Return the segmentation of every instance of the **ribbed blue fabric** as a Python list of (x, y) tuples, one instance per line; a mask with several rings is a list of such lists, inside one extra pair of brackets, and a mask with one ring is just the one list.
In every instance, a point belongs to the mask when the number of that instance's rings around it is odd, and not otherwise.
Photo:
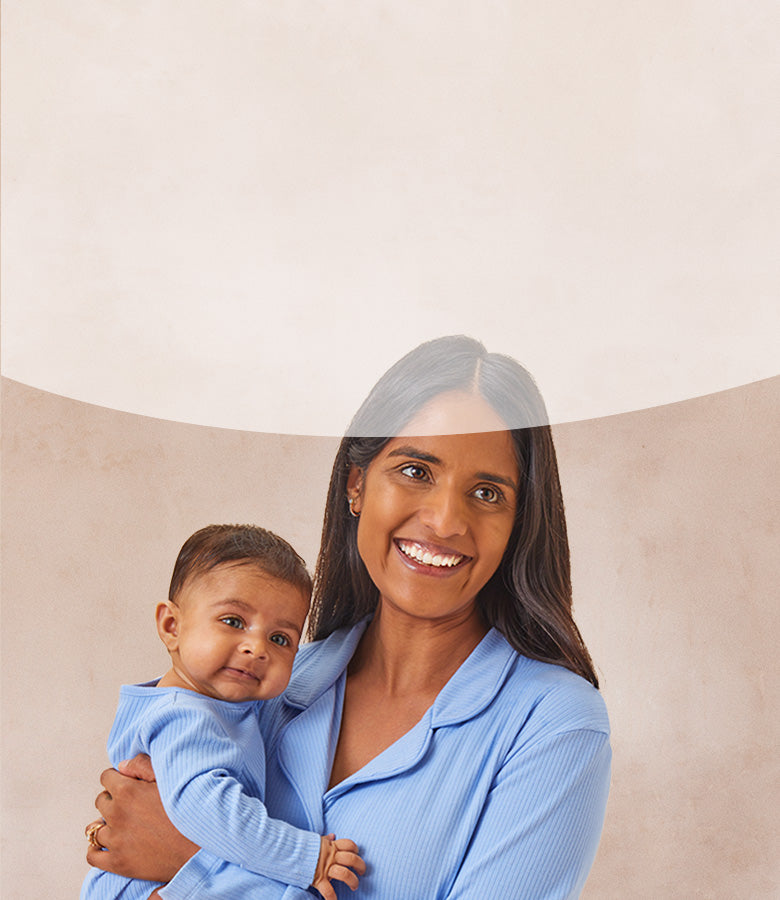
[[(248, 870), (306, 888), (314, 875), (320, 849), (320, 836), (269, 817), (262, 799), (265, 787), (265, 754), (258, 722), (259, 702), (232, 703), (213, 699), (181, 688), (157, 688), (152, 684), (121, 687), (117, 714), (107, 743), (112, 766), (141, 752), (150, 754), (164, 805), (170, 819), (185, 836), (218, 856)], [(93, 868), (82, 886), (81, 900), (105, 900), (147, 898), (156, 885), (152, 882), (128, 879)]]
[[(420, 723), (367, 765), (331, 790), (326, 790), (340, 723), (346, 669), (366, 622), (300, 649), (291, 682), (284, 697), (265, 703), (260, 714), (267, 750), (266, 804), (271, 814), (318, 833), (332, 832), (356, 840), (369, 867), (356, 896), (340, 883), (333, 882), (339, 900), (354, 896), (369, 900), (568, 900), (579, 896), (596, 852), (603, 822), (610, 777), (609, 725), (602, 697), (589, 683), (561, 667), (520, 657), (495, 630), (490, 631), (441, 692)], [(161, 891), (166, 900), (302, 900), (312, 894), (244, 872), (201, 851)]]

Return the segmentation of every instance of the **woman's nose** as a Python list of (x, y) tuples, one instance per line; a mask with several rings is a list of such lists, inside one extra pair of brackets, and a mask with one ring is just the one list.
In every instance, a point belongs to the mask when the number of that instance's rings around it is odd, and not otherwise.
[(426, 501), (420, 512), (420, 519), (438, 538), (443, 538), (465, 534), (468, 527), (467, 512), (464, 499), (458, 491), (442, 486), (438, 486), (427, 494)]

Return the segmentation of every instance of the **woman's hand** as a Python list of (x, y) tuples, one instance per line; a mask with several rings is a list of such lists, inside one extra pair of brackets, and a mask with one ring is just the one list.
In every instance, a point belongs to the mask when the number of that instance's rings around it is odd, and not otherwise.
[(105, 823), (97, 832), (96, 839), (106, 849), (100, 850), (90, 845), (87, 854), (88, 863), (97, 868), (128, 877), (167, 883), (199, 848), (176, 830), (169, 820), (161, 803), (149, 756), (140, 755), (120, 766), (120, 771), (108, 769), (103, 772), (100, 780), (104, 790), (98, 795), (95, 804)]

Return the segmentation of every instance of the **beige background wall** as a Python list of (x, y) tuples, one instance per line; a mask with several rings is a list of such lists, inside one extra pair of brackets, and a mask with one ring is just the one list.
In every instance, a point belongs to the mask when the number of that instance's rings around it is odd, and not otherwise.
[[(555, 427), (573, 551), (577, 617), (601, 673), (614, 731), (614, 778), (604, 838), (584, 896), (590, 900), (776, 897), (780, 883), (775, 857), (778, 715), (776, 558), (779, 378), (678, 404)], [(76, 896), (85, 871), (83, 826), (91, 819), (119, 684), (158, 675), (166, 661), (153, 627), (152, 606), (164, 593), (178, 546), (196, 528), (213, 521), (256, 521), (287, 536), (312, 564), (316, 553), (324, 495), (336, 440), (225, 431), (140, 417), (69, 400), (3, 380), (3, 603), (2, 636), (3, 715), (3, 897), (37, 900)]]

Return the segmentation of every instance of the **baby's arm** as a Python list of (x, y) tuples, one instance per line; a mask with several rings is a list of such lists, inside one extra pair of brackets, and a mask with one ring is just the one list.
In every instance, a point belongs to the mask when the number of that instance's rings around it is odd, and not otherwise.
[[(320, 876), (319, 891), (329, 887), (332, 899), (336, 898), (326, 879), (331, 876), (349, 883), (357, 878), (348, 867), (363, 867), (356, 848), (349, 840), (336, 842), (269, 816), (263, 802), (249, 793), (237, 776), (246, 771), (245, 755), (264, 753), (259, 732), (253, 732), (253, 746), (241, 746), (229, 735), (220, 721), (206, 705), (198, 701), (186, 702), (186, 695), (176, 694), (174, 702), (165, 705), (149, 726), (148, 745), (163, 804), (173, 824), (188, 838), (218, 857), (280, 882), (306, 888)], [(335, 864), (333, 876), (328, 870)]]

